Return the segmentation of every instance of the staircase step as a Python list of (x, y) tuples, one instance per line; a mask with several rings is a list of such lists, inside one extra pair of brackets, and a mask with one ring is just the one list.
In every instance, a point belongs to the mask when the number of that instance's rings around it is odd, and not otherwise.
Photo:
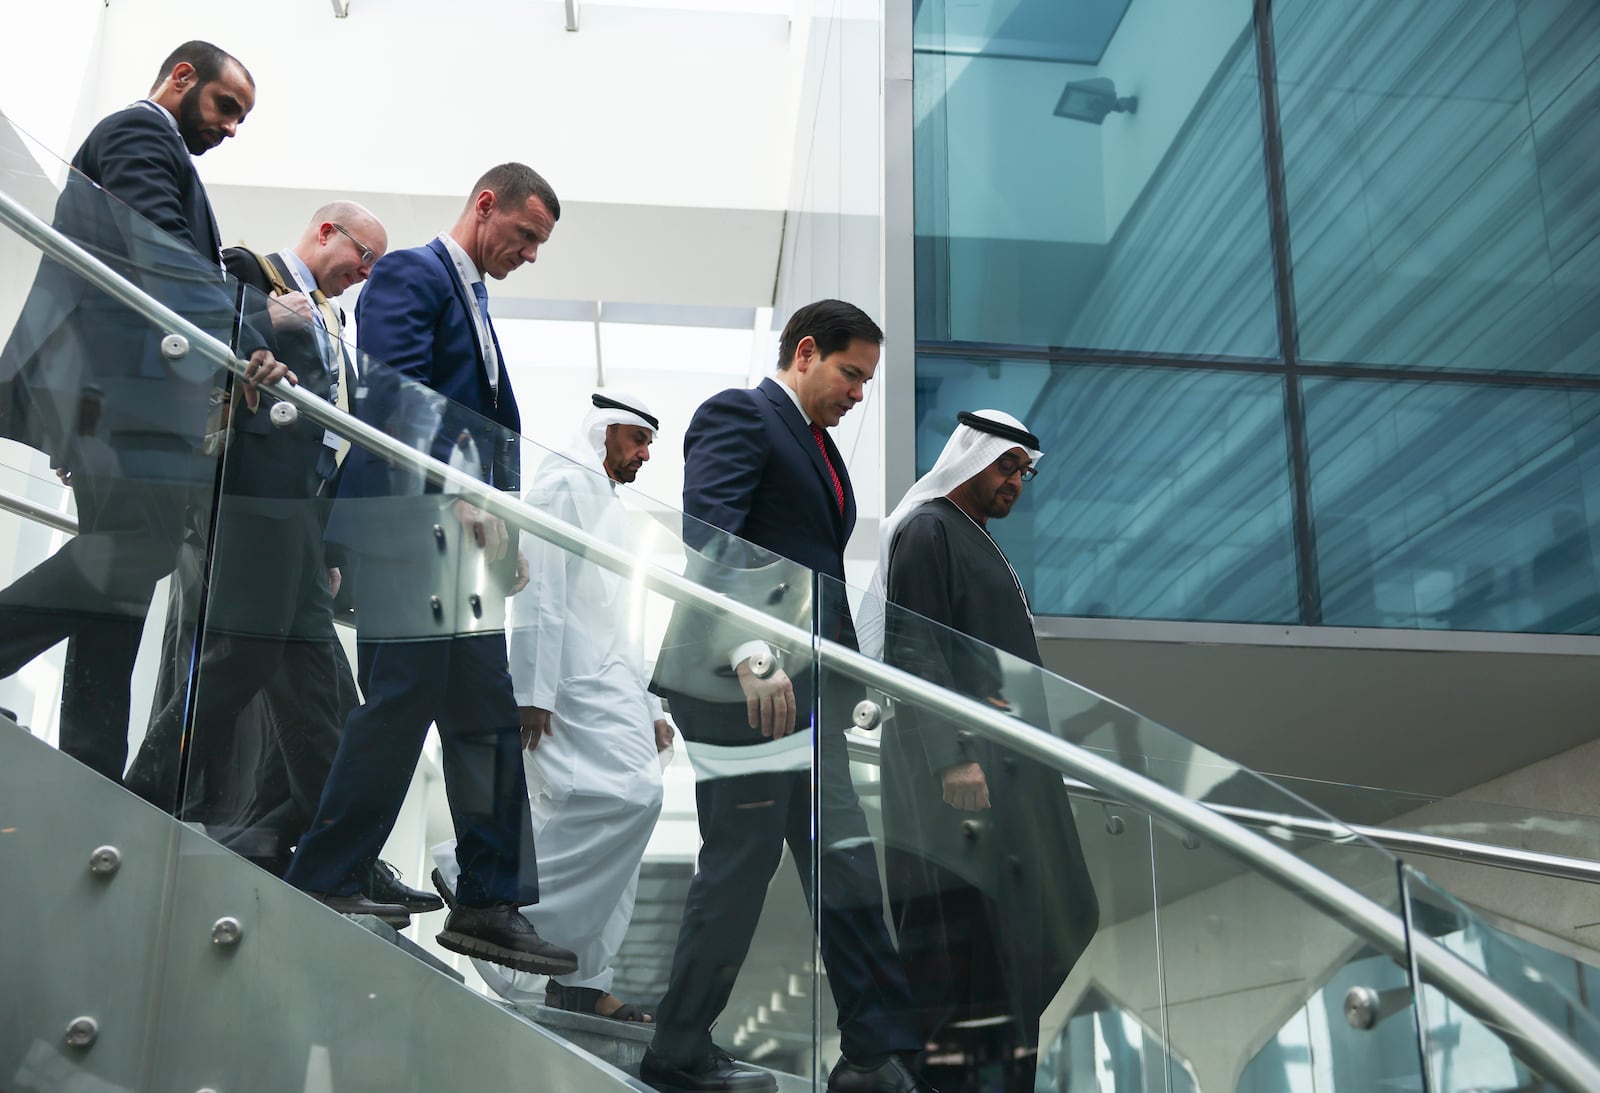
[(548, 1007), (541, 1004), (522, 1004), (502, 1003), (507, 1008), (525, 1017), (630, 1075), (637, 1076), (641, 1059), (653, 1036), (654, 1025), (617, 1021), (592, 1015)]
[(393, 927), (374, 916), (366, 915), (351, 915), (347, 918), (406, 952), (435, 970), (450, 977), (459, 983), (465, 983), (465, 977), (454, 968), (443, 962), (435, 955), (397, 931)]

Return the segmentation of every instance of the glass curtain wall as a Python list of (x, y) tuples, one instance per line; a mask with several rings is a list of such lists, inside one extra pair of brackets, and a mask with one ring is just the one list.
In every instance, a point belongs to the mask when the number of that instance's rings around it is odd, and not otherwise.
[(926, 0), (917, 7), (914, 38), (918, 465), (927, 470), (962, 410), (992, 405), (1023, 417), (1044, 442), (1042, 475), (998, 533), (1043, 614), (1320, 625), (1600, 634), (1595, 538), (1600, 511), (1592, 438), (1600, 411), (1600, 205), (1600, 11), (1583, 0), (1104, 0), (1067, 6), (1040, 0)]

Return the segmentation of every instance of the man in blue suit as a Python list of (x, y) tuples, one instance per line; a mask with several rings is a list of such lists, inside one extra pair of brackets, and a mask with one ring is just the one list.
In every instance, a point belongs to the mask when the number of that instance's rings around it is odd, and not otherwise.
[[(665, 1093), (755, 1093), (777, 1089), (770, 1073), (735, 1061), (713, 1044), (709, 1030), (726, 1005), (757, 926), (767, 889), (787, 842), (808, 898), (819, 910), (822, 954), (837, 1005), (844, 1057), (829, 1077), (830, 1093), (912, 1093), (924, 1089), (898, 1056), (921, 1051), (906, 983), (885, 925), (875, 854), (850, 779), (843, 732), (862, 689), (832, 681), (820, 693), (818, 804), (820, 812), (821, 893), (812, 892), (811, 778), (808, 771), (784, 770), (698, 780), (696, 792), (702, 847), (685, 907), (668, 987), (657, 1014), (657, 1033), (641, 1064), (641, 1078)], [(823, 300), (797, 310), (781, 335), (779, 373), (753, 389), (724, 390), (700, 405), (685, 435), (685, 539), (720, 570), (759, 567), (768, 551), (842, 583), (844, 549), (855, 521), (855, 501), (845, 463), (827, 431), (861, 400), (879, 362), (882, 331), (863, 311), (841, 300)], [(817, 684), (806, 662), (791, 677), (761, 642), (727, 648), (706, 647), (700, 658), (662, 655), (653, 687), (670, 700), (671, 710), (689, 745), (751, 746), (794, 732), (797, 709), (809, 723)], [(832, 639), (854, 645), (854, 633), (840, 583), (824, 583), (820, 616)], [(717, 659), (726, 692), (719, 695), (670, 666)], [(716, 528), (745, 542), (722, 542)]]
[[(189, 504), (204, 505), (215, 464), (201, 455), (214, 367), (195, 351), (171, 360), (162, 352), (162, 330), (55, 262), (45, 258), (0, 361), (0, 433), (44, 452), (75, 491), (80, 529), (58, 552), (0, 592), (0, 677), (8, 676), (66, 637), (69, 641), (63, 685), (60, 748), (109, 778), (121, 779), (127, 759), (131, 673), (154, 586), (175, 566)], [(223, 282), (218, 227), (192, 159), (234, 135), (255, 102), (254, 81), (239, 61), (210, 43), (191, 40), (164, 60), (149, 97), (99, 121), (79, 150), (55, 211), (54, 226), (140, 288), (226, 342), (234, 325), (234, 294)], [(271, 383), (288, 372), (248, 328), (238, 348), (252, 363), (244, 401), (256, 406), (255, 382)]]
[[(360, 894), (402, 806), (431, 722), (440, 730), (445, 784), (456, 832), (460, 878), (440, 946), (522, 971), (567, 975), (578, 967), (574, 953), (543, 941), (517, 908), (538, 901), (537, 869), (521, 749), (521, 723), (509, 673), (503, 623), (504, 599), (527, 583), (526, 565), (502, 521), (358, 447), (346, 459), (327, 536), (357, 558), (358, 671), (366, 702), (348, 717), (312, 826), (301, 840), (284, 879), (338, 910), (406, 921), (404, 906), (376, 903)], [(487, 308), (485, 276), (499, 280), (538, 255), (561, 211), (548, 182), (527, 166), (508, 162), (483, 175), (454, 227), (423, 247), (392, 252), (376, 263), (356, 308), (359, 347), (367, 356), (354, 410), (360, 418), (504, 491), (518, 490), (520, 417)]]

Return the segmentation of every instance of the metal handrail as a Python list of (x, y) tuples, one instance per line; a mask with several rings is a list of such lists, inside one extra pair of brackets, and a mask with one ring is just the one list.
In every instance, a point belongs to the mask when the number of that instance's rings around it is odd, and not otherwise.
[[(1534, 851), (1402, 829), (1363, 825), (1209, 802), (1210, 808), (1249, 827), (1289, 831), (1296, 835), (1333, 843), (1350, 841), (1352, 834), (1392, 851), (1489, 866), (1555, 878), (1600, 884), (1600, 861)], [(73, 535), (79, 527), (76, 518), (0, 488), (0, 508)], [(1121, 799), (1068, 776), (1062, 778), (1071, 796), (1107, 805), (1126, 804)], [(876, 765), (879, 761), (879, 740), (852, 731), (848, 736), (852, 758)]]
[(71, 534), (76, 534), (79, 527), (77, 519), (72, 516), (49, 508), (28, 498), (0, 488), (0, 508), (10, 511), (57, 530)]
[[(931, 687), (921, 678), (782, 621), (629, 554), (410, 447), (306, 391), (280, 383), (267, 390), (318, 423), (396, 465), (417, 471), (492, 515), (616, 573), (641, 579), (649, 590), (746, 629), (749, 634), (789, 648), (808, 648), (830, 669), (976, 729), (983, 736), (1056, 769), (1074, 775), (1170, 823), (1212, 840), (1218, 847), (1359, 933), (1368, 943), (1408, 967), (1412, 958), (1434, 985), (1481, 1022), (1519, 1037), (1519, 1057), (1536, 1073), (1577, 1093), (1600, 1089), (1600, 1065), (1583, 1054), (1574, 1042), (1479, 970), (1429, 937), (1410, 933), (1401, 917), (1214, 810), (1094, 753), (1019, 723), (1007, 714), (955, 692)], [(247, 366), (221, 341), (145, 293), (37, 217), (7, 193), (0, 191), (0, 219), (29, 242), (153, 323), (187, 339), (189, 351), (242, 376)]]
[[(1392, 851), (1509, 869), (1532, 874), (1600, 884), (1600, 861), (1514, 848), (1408, 830), (1355, 824), (1214, 802), (1203, 802), (1211, 809), (1249, 827), (1282, 831), (1298, 836), (1331, 843), (1350, 843), (1355, 836)], [(851, 759), (873, 765), (880, 763), (880, 741), (853, 729), (846, 734)], [(1062, 780), (1070, 796), (1105, 805), (1127, 805), (1126, 800), (1064, 775)]]

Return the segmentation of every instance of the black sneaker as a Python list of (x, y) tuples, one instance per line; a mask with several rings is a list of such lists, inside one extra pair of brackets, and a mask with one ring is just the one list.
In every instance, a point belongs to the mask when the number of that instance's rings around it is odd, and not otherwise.
[(442, 948), (518, 970), (551, 975), (571, 974), (579, 968), (576, 954), (542, 939), (515, 904), (497, 904), (482, 908), (458, 906), (449, 914), (443, 931), (435, 938)]
[(827, 1093), (937, 1093), (934, 1089), (923, 1081), (897, 1056), (891, 1054), (870, 1065), (863, 1065), (841, 1058), (830, 1075), (827, 1085)]
[(445, 906), (444, 901), (434, 894), (407, 886), (396, 869), (389, 863), (379, 860), (371, 867), (363, 894), (376, 902), (402, 906), (414, 915), (440, 910)]
[(777, 1083), (772, 1073), (734, 1059), (721, 1049), (713, 1047), (710, 1053), (698, 1063), (688, 1067), (679, 1067), (656, 1054), (653, 1049), (647, 1048), (640, 1063), (639, 1078), (660, 1093), (776, 1093)]
[(435, 868), (431, 873), (431, 882), (445, 905), (453, 912), (457, 906), (453, 892), (439, 869)]

